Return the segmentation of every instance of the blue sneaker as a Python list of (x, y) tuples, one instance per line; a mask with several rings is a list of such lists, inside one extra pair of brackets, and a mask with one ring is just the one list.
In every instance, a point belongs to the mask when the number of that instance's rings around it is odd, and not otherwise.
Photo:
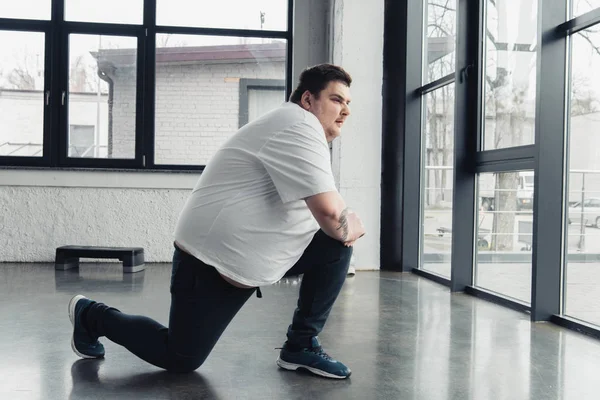
[(317, 375), (329, 378), (340, 379), (345, 379), (351, 375), (351, 370), (342, 363), (334, 359), (324, 352), (316, 336), (311, 339), (311, 347), (305, 348), (298, 351), (291, 351), (284, 346), (281, 350), (280, 355), (277, 361), (277, 365), (283, 369), (290, 370), (305, 369)]
[(104, 346), (98, 341), (98, 337), (92, 336), (82, 324), (80, 319), (82, 311), (93, 301), (81, 295), (76, 295), (69, 301), (68, 309), (69, 317), (74, 329), (71, 344), (73, 351), (79, 356), (83, 358), (100, 358), (104, 357), (105, 351)]

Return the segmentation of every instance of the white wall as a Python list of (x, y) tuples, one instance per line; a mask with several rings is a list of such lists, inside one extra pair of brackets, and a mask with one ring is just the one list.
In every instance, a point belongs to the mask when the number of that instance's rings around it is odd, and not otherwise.
[(339, 165), (340, 192), (349, 206), (355, 209), (362, 218), (368, 234), (355, 244), (356, 269), (380, 269), (380, 210), (382, 103), (382, 84), (384, 0), (376, 0), (368, 2), (360, 0), (336, 0), (334, 4), (333, 43), (332, 51), (333, 63), (343, 66), (352, 76), (353, 80), (351, 88), (352, 99), (351, 106), (352, 113), (343, 128), (342, 137), (336, 140), (333, 155)]
[(195, 173), (96, 172), (54, 171), (0, 170), (0, 261), (30, 262), (35, 261), (53, 261), (56, 247), (67, 245), (138, 246), (145, 248), (145, 258), (147, 262), (169, 261), (172, 256), (172, 235), (175, 222), (191, 188), (195, 183), (199, 175)]
[[(0, 191), (0, 204), (3, 204), (0, 220), (0, 243), (2, 260), (19, 261), (53, 261), (55, 248), (66, 244), (114, 246), (139, 246), (145, 248), (145, 257), (147, 261), (165, 261), (172, 257), (172, 227), (188, 193), (188, 190), (134, 190), (90, 188), (16, 187), (2, 187)], [(22, 205), (19, 213), (9, 212), (10, 208), (4, 206), (10, 202), (17, 202)]]

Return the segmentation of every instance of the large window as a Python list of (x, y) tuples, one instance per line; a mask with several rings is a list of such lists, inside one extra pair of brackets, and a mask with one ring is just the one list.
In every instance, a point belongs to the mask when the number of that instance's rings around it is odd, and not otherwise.
[[(549, 321), (600, 337), (600, 167), (600, 0), (493, 0), (463, 1), (417, 0), (409, 2), (386, 2), (388, 15), (384, 47), (384, 99), (382, 177), (382, 269), (411, 271), (448, 286), (452, 291), (469, 293), (527, 313), (533, 321)], [(441, 39), (456, 36), (455, 45), (440, 45)], [(456, 13), (456, 30), (449, 23), (449, 15)], [(456, 67), (446, 71), (444, 67), (452, 57)], [(413, 232), (420, 230), (418, 242)], [(446, 52), (432, 54), (441, 48)]]
[(533, 221), (534, 171), (516, 171), (503, 173), (483, 173), (478, 175), (478, 190), (479, 210), (476, 221), (476, 264), (474, 284), (477, 286), (526, 303), (530, 303), (531, 295), (532, 243)]
[(228, 0), (213, 1), (209, 0), (157, 0), (157, 21), (158, 25), (227, 28), (284, 31), (288, 28), (287, 24), (288, 0), (254, 0), (250, 1)]
[(464, 190), (461, 195), (473, 208), (462, 212), (472, 212), (472, 234), (461, 239), (469, 241), (461, 246), (465, 260), (474, 260), (472, 269), (462, 268), (472, 274), (471, 283), (476, 289), (525, 307), (531, 304), (532, 289), (535, 175), (535, 151), (537, 83), (538, 2), (526, 0), (484, 0), (483, 5), (483, 25), (479, 27), (483, 41), (482, 51), (484, 60), (479, 81), (473, 83), (481, 94), (481, 104), (472, 106), (474, 110), (481, 109), (480, 115), (463, 112), (460, 117), (476, 122), (477, 142), (473, 152), (464, 154), (473, 166), (474, 202), (470, 190)]
[(592, 322), (600, 326), (600, 302), (589, 301), (600, 297), (600, 276), (598, 272), (600, 265), (600, 79), (597, 72), (600, 71), (600, 26), (595, 26), (571, 36), (570, 83), (570, 106), (568, 114), (568, 189), (566, 213), (567, 225), (566, 253), (568, 254), (565, 266), (565, 280), (564, 313), (569, 316)]
[(424, 82), (431, 82), (453, 73), (455, 69), (456, 18), (456, 0), (430, 0), (424, 3), (427, 19), (426, 35), (424, 43)]
[(102, 7), (90, 7), (90, 2), (83, 0), (65, 0), (65, 20), (71, 21), (109, 23), (130, 24), (141, 24), (143, 20), (143, 4), (144, 0), (128, 0), (124, 2), (121, 0), (102, 0)]
[(484, 111), (484, 124), (483, 149), (488, 150), (525, 145), (534, 143), (536, 77), (537, 1), (525, 0), (486, 0), (485, 58)]
[(457, 20), (455, 0), (429, 0), (423, 2), (425, 21), (423, 28), (424, 40), (422, 53), (423, 67), (422, 81), (424, 85), (420, 90), (422, 94), (421, 112), (420, 191), (420, 212), (419, 268), (446, 278), (450, 278), (450, 264), (452, 248), (453, 165), (454, 161), (454, 91), (455, 49)]
[[(68, 120), (70, 125), (93, 123), (95, 134), (89, 150), (76, 157), (134, 159), (136, 138), (137, 38), (133, 37), (93, 35), (71, 35), (69, 39), (69, 67)], [(68, 140), (68, 147), (72, 146), (73, 138), (70, 130)]]
[(422, 268), (446, 277), (450, 277), (450, 266), (452, 238), (453, 163), (454, 137), (454, 84), (450, 84), (425, 95), (424, 140), (422, 158), (424, 165), (422, 172), (422, 217), (421, 221), (422, 241), (421, 245), (422, 257), (421, 266)]
[(44, 129), (44, 104), (47, 98), (44, 92), (45, 82), (45, 60), (44, 45), (45, 35), (41, 32), (21, 32), (0, 30), (0, 156), (21, 157), (43, 157)]
[(49, 20), (51, 15), (51, 0), (23, 0), (19, 1), (0, 1), (0, 18), (24, 19), (41, 20)]
[[(291, 29), (287, 26), (291, 15), (291, 0), (230, 0), (217, 3), (202, 1), (161, 1), (135, 0), (128, 1), (106, 0), (98, 10), (79, 0), (25, 0), (8, 6), (0, 4), (0, 165), (21, 166), (178, 169), (201, 169), (219, 146), (239, 128), (241, 120), (255, 118), (282, 103), (289, 91)], [(277, 88), (245, 87), (240, 83), (248, 80), (277, 82)]]

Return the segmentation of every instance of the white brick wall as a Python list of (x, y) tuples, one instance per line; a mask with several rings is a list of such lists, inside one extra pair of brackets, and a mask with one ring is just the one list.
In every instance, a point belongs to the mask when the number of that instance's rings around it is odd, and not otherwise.
[[(23, 93), (15, 92), (6, 92), (0, 91), (0, 144), (5, 142), (20, 143), (42, 143), (43, 137), (43, 92), (27, 92)], [(0, 149), (0, 154), (5, 154), (2, 147)]]
[[(239, 79), (285, 79), (285, 62), (252, 63), (194, 64), (183, 65), (179, 64), (157, 65), (156, 77), (155, 163), (160, 164), (205, 164), (220, 146), (238, 129), (239, 119)], [(134, 153), (135, 111), (135, 81), (126, 69), (116, 69), (122, 72), (114, 77), (113, 131), (114, 155), (131, 157)]]
[[(5, 142), (18, 143), (34, 143), (39, 145), (14, 154), (27, 155), (34, 154), (43, 142), (44, 95), (42, 91), (0, 91), (0, 145)], [(97, 129), (98, 102), (100, 102), (100, 145), (107, 145), (108, 108), (106, 95), (97, 96), (96, 94), (69, 94), (69, 125), (91, 125)], [(6, 154), (11, 151), (4, 145), (0, 150), (0, 155)]]
[(112, 128), (112, 141), (113, 145), (112, 154), (112, 158), (124, 158), (128, 159), (135, 158), (136, 98), (136, 73), (135, 68), (116, 68), (116, 75), (112, 77), (114, 82), (113, 87), (113, 100), (112, 115), (113, 119)]

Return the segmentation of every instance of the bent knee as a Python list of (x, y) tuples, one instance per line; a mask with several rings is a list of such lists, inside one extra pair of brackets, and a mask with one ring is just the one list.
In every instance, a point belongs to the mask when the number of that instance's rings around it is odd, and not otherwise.
[(168, 367), (167, 370), (168, 372), (181, 374), (194, 372), (197, 369), (203, 364), (201, 363), (195, 364), (191, 364), (187, 363), (189, 364), (175, 364)]
[(321, 230), (319, 233), (323, 241), (324, 247), (328, 249), (335, 249), (336, 254), (338, 251), (343, 256), (351, 256), (353, 249), (353, 247), (346, 246), (344, 243), (326, 234)]
[(353, 253), (353, 246), (347, 246), (342, 243), (343, 242), (336, 241), (337, 243), (337, 250), (339, 251), (340, 257), (340, 258), (345, 259), (350, 259)]
[(190, 373), (198, 369), (204, 362), (206, 358), (193, 358), (185, 357), (177, 356), (179, 357), (174, 357), (169, 365), (166, 369), (170, 372), (175, 373)]

